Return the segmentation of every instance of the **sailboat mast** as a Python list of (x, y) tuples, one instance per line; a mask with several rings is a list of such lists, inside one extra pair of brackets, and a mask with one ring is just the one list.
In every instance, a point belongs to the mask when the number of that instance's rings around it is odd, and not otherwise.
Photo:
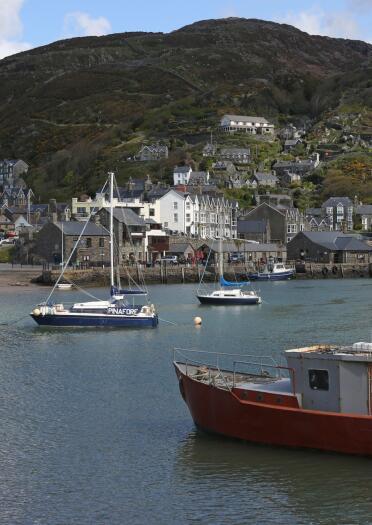
[(114, 173), (110, 171), (110, 265), (111, 271), (110, 275), (111, 281), (111, 286), (114, 286), (114, 246), (113, 223), (113, 199), (114, 177)]
[(224, 277), (223, 276), (223, 254), (222, 237), (222, 233), (220, 229), (219, 249), (219, 270), (220, 278)]
[(61, 264), (62, 270), (64, 267), (64, 234), (63, 223), (62, 221), (61, 228), (62, 237), (61, 242)]

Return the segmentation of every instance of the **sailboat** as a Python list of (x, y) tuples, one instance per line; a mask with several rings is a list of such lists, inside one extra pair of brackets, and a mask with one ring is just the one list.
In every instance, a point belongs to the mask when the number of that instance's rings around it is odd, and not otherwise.
[[(110, 273), (111, 295), (108, 300), (99, 300), (76, 303), (66, 309), (63, 304), (50, 302), (53, 293), (60, 281), (74, 251), (72, 251), (63, 268), (62, 272), (47, 299), (44, 303), (38, 305), (30, 314), (39, 326), (61, 326), (68, 327), (72, 326), (85, 327), (134, 327), (138, 328), (147, 327), (156, 327), (158, 323), (158, 316), (153, 304), (135, 305), (135, 297), (147, 296), (147, 292), (141, 289), (127, 290), (122, 290), (115, 281), (114, 268), (114, 239), (113, 216), (113, 198), (114, 174), (110, 173)], [(75, 246), (76, 247), (84, 232), (84, 227)], [(132, 304), (129, 303), (129, 296), (132, 296)]]
[(200, 291), (201, 280), (196, 295), (201, 304), (222, 305), (242, 305), (261, 304), (261, 298), (254, 290), (243, 290), (244, 286), (251, 283), (247, 282), (239, 283), (238, 282), (234, 283), (230, 281), (225, 281), (223, 273), (223, 259), (222, 238), (220, 235), (219, 246), (219, 262), (218, 266), (219, 272), (219, 289), (212, 291)]

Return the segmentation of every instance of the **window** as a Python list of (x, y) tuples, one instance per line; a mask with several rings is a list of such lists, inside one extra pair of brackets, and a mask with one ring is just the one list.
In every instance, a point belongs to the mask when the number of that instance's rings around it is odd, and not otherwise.
[(86, 246), (87, 248), (91, 248), (92, 246), (92, 240), (91, 238), (87, 238), (86, 241)]
[(191, 217), (190, 213), (187, 213), (186, 216), (186, 221), (190, 222), (191, 218)]
[(164, 228), (168, 228), (168, 222), (164, 222)]
[(333, 214), (333, 207), (327, 207), (326, 209), (326, 213), (328, 216), (332, 216)]
[(190, 208), (190, 202), (186, 202), (186, 209), (189, 210)]
[(104, 241), (105, 241), (104, 238), (99, 238), (99, 247), (102, 248), (103, 248), (105, 244)]
[(297, 225), (295, 224), (287, 224), (287, 233), (297, 233)]
[(151, 217), (155, 216), (155, 210), (154, 208), (150, 208), (149, 211), (149, 216)]
[(178, 213), (175, 213), (174, 216), (174, 222), (177, 223), (178, 221)]
[(309, 385), (311, 389), (316, 390), (321, 390), (328, 391), (329, 389), (329, 382), (328, 371), (326, 370), (309, 369), (308, 371), (309, 377)]
[(173, 209), (176, 210), (178, 209), (178, 204), (179, 203), (175, 202), (173, 204)]

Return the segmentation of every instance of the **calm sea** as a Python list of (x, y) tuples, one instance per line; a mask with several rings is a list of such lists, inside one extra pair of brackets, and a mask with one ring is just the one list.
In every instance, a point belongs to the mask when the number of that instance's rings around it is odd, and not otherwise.
[[(326, 280), (260, 284), (263, 305), (247, 307), (202, 307), (197, 304), (192, 285), (153, 286), (150, 297), (159, 307), (160, 317), (175, 324), (161, 322), (157, 330), (42, 329), (26, 318), (15, 324), (0, 327), (0, 524), (147, 524), (363, 524), (372, 523), (372, 460), (339, 455), (259, 446), (209, 436), (197, 432), (180, 394), (172, 365), (172, 347), (183, 347), (277, 356), (285, 348), (319, 342), (353, 342), (371, 339), (372, 280)], [(0, 294), (0, 314), (2, 323), (27, 315), (34, 304), (45, 298), (45, 288), (13, 288)], [(57, 292), (61, 302), (85, 299), (80, 292)], [(203, 318), (202, 326), (197, 328), (192, 324), (195, 314)], [(90, 291), (103, 299), (105, 290), (96, 289)]]

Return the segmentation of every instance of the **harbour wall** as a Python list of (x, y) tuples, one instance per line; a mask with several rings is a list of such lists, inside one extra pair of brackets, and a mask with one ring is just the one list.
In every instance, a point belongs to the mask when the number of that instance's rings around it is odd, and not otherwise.
[[(204, 266), (165, 266), (139, 269), (135, 267), (124, 267), (120, 269), (120, 278), (123, 285), (127, 285), (134, 281), (140, 284), (144, 281), (148, 284), (189, 283), (198, 283), (203, 275), (203, 280), (207, 282), (213, 282), (217, 280), (216, 272), (213, 267), (204, 270)], [(295, 279), (331, 279), (354, 278), (372, 278), (372, 264), (332, 264), (306, 263), (296, 268)], [(109, 286), (110, 280), (109, 268), (92, 268), (90, 269), (77, 269), (67, 270), (64, 275), (66, 281), (80, 285), (97, 286)], [(227, 280), (244, 280), (246, 273), (253, 270), (241, 265), (227, 265), (224, 271), (224, 275)], [(58, 269), (44, 269), (41, 274), (31, 281), (35, 283), (45, 285), (53, 285), (57, 280), (60, 273)]]

